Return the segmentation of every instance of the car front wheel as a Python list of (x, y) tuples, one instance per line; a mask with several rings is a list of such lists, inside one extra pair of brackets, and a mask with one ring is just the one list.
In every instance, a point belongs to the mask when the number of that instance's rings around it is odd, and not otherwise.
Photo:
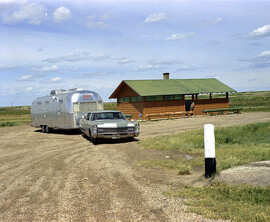
[(97, 138), (93, 138), (92, 133), (91, 135), (91, 130), (89, 130), (90, 140), (95, 146), (97, 143)]

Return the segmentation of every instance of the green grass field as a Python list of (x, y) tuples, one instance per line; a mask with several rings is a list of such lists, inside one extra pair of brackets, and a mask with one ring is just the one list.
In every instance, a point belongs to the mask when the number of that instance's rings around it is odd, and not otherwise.
[(243, 112), (253, 112), (270, 111), (270, 91), (263, 91), (259, 92), (242, 92), (230, 94), (229, 99), (230, 97), (230, 107), (241, 107), (243, 108)]
[(30, 106), (17, 106), (15, 107), (0, 107), (0, 127), (12, 126), (29, 125), (31, 124)]

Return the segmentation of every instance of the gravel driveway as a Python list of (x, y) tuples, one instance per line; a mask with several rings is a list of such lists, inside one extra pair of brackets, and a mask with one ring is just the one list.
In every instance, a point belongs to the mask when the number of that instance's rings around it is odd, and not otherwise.
[[(150, 159), (163, 159), (167, 156), (178, 155), (174, 152), (151, 150), (146, 150), (139, 146), (136, 141), (132, 142), (104, 141), (100, 144), (94, 146), (78, 132), (59, 131), (49, 134), (44, 134), (38, 129), (25, 126), (21, 127), (0, 128), (0, 221), (211, 221), (195, 214), (185, 213), (186, 207), (183, 203), (183, 199), (164, 196), (161, 192), (172, 189), (176, 189), (185, 184), (191, 184), (198, 179), (198, 175), (178, 176), (175, 171), (153, 168), (146, 168), (140, 165), (138, 161)], [(254, 122), (270, 121), (270, 113), (245, 113), (240, 115), (228, 115), (209, 117), (195, 117), (170, 120), (148, 122), (141, 124), (141, 134), (138, 140), (159, 135), (163, 135), (201, 128), (206, 123), (212, 123), (216, 126), (243, 125)]]

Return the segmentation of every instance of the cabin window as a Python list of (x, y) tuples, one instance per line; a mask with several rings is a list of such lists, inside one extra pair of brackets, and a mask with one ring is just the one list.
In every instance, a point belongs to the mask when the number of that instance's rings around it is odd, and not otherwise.
[(131, 102), (142, 102), (142, 97), (140, 96), (136, 96), (138, 97), (131, 97)]
[(39, 103), (38, 101), (37, 106), (38, 111), (41, 111), (41, 107), (42, 103), (40, 101)]
[(49, 110), (49, 101), (46, 101), (45, 105), (45, 109), (48, 110)]
[(146, 101), (154, 101), (155, 100), (155, 96), (146, 96)]
[(131, 102), (137, 102), (137, 97), (131, 97)]
[(130, 97), (125, 97), (124, 100), (126, 102), (130, 102)]
[(182, 95), (174, 95), (174, 99), (177, 100), (182, 100)]
[(170, 101), (168, 100), (173, 100), (173, 95), (165, 95), (165, 100)]
[(118, 101), (120, 103), (124, 102), (124, 98), (119, 98)]
[(80, 111), (79, 107), (79, 103), (77, 102), (78, 103), (73, 103), (73, 112), (76, 113)]
[(137, 96), (137, 102), (142, 102), (143, 100), (141, 96)]
[(162, 95), (160, 96), (155, 96), (155, 101), (162, 101), (163, 100), (163, 96)]

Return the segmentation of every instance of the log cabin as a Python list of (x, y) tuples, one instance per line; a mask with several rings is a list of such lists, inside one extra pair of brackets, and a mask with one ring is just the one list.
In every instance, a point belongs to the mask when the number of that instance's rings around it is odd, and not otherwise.
[(109, 99), (117, 99), (117, 109), (127, 115), (127, 114), (132, 115), (133, 119), (138, 119), (141, 113), (141, 119), (147, 119), (150, 115), (159, 117), (160, 118), (166, 116), (165, 114), (174, 114), (178, 115), (185, 114), (189, 111), (192, 110), (193, 115), (204, 115), (203, 110), (208, 109), (229, 108), (229, 93), (237, 92), (236, 91), (218, 80), (214, 78), (198, 79), (169, 79), (169, 73), (163, 73), (163, 79), (159, 80), (123, 80), (110, 96)]

